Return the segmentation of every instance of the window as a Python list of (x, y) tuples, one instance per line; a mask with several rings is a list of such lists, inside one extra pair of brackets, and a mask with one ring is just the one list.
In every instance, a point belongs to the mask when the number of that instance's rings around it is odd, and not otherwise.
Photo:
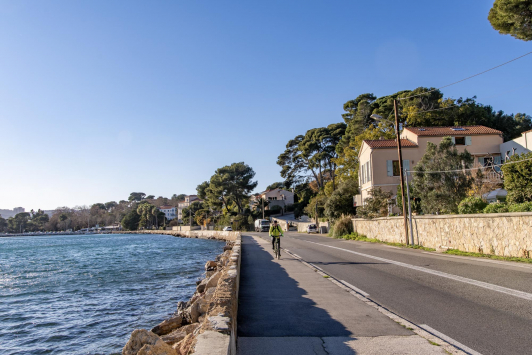
[(393, 163), (393, 176), (400, 176), (400, 174), (399, 161), (397, 160), (393, 160), (392, 165)]
[(455, 137), (455, 145), (466, 145), (465, 138), (466, 137)]

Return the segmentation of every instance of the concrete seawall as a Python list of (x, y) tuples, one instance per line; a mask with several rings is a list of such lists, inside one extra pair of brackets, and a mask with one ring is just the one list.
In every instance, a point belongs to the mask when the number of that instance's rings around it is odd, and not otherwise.
[(148, 234), (167, 235), (171, 235), (176, 237), (191, 238), (208, 239), (212, 239), (228, 241), (236, 241), (240, 236), (240, 232), (226, 231), (203, 231), (199, 230), (187, 231), (161, 230), (140, 230), (136, 231), (127, 231), (113, 232), (113, 234)]

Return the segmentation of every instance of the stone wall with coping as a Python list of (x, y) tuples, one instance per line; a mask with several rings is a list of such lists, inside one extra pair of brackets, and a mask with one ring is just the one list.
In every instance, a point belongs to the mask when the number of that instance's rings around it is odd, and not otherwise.
[[(532, 257), (532, 212), (524, 212), (520, 213), (479, 214), (461, 215), (443, 215), (415, 216), (412, 222), (413, 226), (414, 242), (419, 245), (436, 249), (443, 248), (457, 249), (463, 251), (514, 257)], [(371, 220), (361, 219), (353, 219), (354, 231), (365, 236), (388, 242), (405, 243), (404, 234), (403, 217), (386, 217)]]

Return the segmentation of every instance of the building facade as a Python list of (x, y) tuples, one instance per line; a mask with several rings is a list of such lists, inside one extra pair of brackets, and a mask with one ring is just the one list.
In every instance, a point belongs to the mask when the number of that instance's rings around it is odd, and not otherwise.
[[(429, 142), (438, 145), (444, 137), (451, 137), (459, 152), (466, 150), (475, 158), (473, 167), (486, 167), (501, 164), (501, 152), (500, 147), (503, 142), (502, 132), (483, 126), (462, 126), (460, 127), (406, 127), (400, 135), (401, 139), (403, 163), (403, 169), (410, 171), (422, 158)], [(354, 197), (356, 206), (364, 205), (364, 200), (371, 196), (370, 191), (374, 188), (379, 187), (385, 191), (390, 191), (395, 199), (397, 188), (400, 184), (399, 164), (396, 140), (385, 139), (381, 140), (364, 140), (359, 153), (359, 178), (360, 194)], [(413, 178), (409, 172), (408, 179)]]
[(173, 206), (164, 206), (164, 205), (159, 207), (159, 210), (164, 213), (167, 220), (172, 220), (176, 218), (177, 218), (177, 207)]
[(278, 188), (270, 190), (267, 190), (255, 195), (250, 198), (250, 208), (253, 209), (258, 204), (259, 199), (263, 199), (268, 202), (268, 209), (274, 206), (279, 206), (284, 209), (288, 206), (294, 204), (294, 194), (290, 191)]
[(187, 207), (191, 204), (195, 202), (202, 202), (202, 200), (196, 195), (190, 195), (186, 196), (184, 201), (182, 201), (178, 202), (178, 206), (177, 213), (178, 222), (182, 223), (183, 213), (182, 214), (183, 209)]
[(532, 130), (521, 133), (521, 137), (505, 142), (500, 145), (500, 153), (504, 160), (509, 159), (512, 155), (517, 154), (524, 154), (528, 153), (532, 151)]

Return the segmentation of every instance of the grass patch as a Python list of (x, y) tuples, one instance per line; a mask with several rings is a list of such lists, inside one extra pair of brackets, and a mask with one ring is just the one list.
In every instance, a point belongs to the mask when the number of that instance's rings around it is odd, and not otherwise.
[(393, 246), (406, 248), (419, 249), (427, 251), (435, 251), (435, 249), (431, 248), (429, 248), (417, 245), (408, 245), (401, 243), (386, 242), (375, 238), (368, 238), (364, 235), (355, 232), (350, 234), (339, 237), (338, 239), (352, 240), (368, 242), (373, 243), (378, 243)]
[(432, 345), (436, 346), (440, 346), (440, 344), (438, 344), (429, 340), (427, 341)]
[(445, 254), (449, 254), (463, 256), (480, 257), (492, 259), (496, 260), (511, 261), (517, 262), (532, 263), (532, 259), (528, 258), (515, 257), (511, 257), (499, 256), (491, 254), (486, 254), (471, 252), (466, 252), (455, 249), (448, 249), (445, 253)]
[(331, 277), (327, 275), (323, 275), (323, 278), (329, 278)]

